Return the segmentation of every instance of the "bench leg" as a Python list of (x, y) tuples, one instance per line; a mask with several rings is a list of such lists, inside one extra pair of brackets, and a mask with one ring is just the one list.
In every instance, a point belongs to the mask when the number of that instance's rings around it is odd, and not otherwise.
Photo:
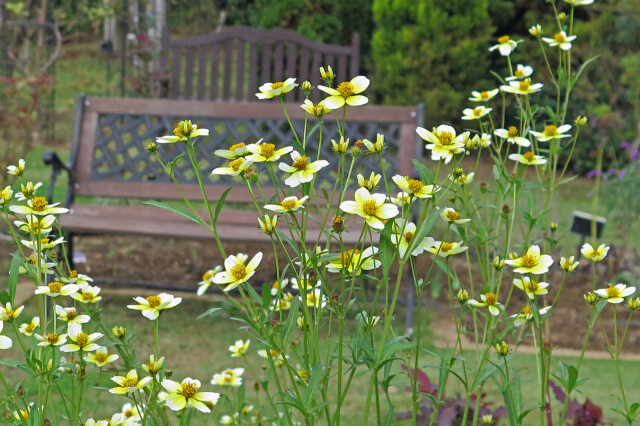
[(75, 269), (74, 259), (73, 256), (74, 252), (73, 248), (73, 238), (74, 234), (68, 233), (67, 236), (67, 244), (66, 242), (67, 250), (67, 256), (69, 264), (70, 269), (73, 270)]

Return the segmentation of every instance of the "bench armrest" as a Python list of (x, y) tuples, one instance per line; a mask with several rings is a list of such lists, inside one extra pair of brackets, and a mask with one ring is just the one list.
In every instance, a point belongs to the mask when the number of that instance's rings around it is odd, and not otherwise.
[[(53, 201), (53, 195), (55, 183), (58, 175), (64, 170), (67, 174), (71, 185), (71, 171), (70, 167), (63, 163), (55, 151), (46, 151), (43, 155), (43, 160), (44, 164), (52, 167), (51, 175), (48, 192), (48, 200)], [(70, 201), (69, 194), (67, 194), (67, 199), (69, 203)]]

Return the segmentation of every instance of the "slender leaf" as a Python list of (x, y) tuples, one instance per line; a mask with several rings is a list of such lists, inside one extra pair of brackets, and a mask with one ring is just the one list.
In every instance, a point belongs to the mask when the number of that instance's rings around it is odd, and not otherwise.
[(13, 255), (12, 261), (10, 266), (8, 288), (9, 286), (9, 294), (11, 303), (13, 304), (15, 297), (16, 289), (18, 281), (19, 275), (19, 266), (23, 263), (17, 251)]
[(149, 205), (156, 207), (162, 208), (166, 210), (170, 211), (186, 218), (199, 224), (205, 225), (201, 219), (196, 216), (190, 211), (182, 207), (173, 205), (165, 202), (157, 201), (153, 200), (151, 201), (147, 201), (143, 203)]
[(226, 198), (229, 193), (233, 188), (234, 187), (228, 187), (223, 193), (218, 201), (217, 201), (215, 210), (214, 215), (214, 224), (213, 222), (212, 226), (214, 226), (214, 228), (218, 218), (224, 204), (224, 202)]

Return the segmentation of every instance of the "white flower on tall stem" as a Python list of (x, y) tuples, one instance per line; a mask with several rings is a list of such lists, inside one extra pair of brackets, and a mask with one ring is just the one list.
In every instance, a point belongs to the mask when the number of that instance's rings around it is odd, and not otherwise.
[(489, 114), (492, 110), (492, 108), (488, 108), (484, 106), (480, 106), (473, 108), (464, 108), (463, 113), (462, 120), (476, 120), (481, 118)]
[(363, 218), (371, 228), (380, 230), (384, 229), (384, 221), (392, 218), (398, 215), (399, 211), (397, 206), (389, 203), (385, 203), (387, 197), (383, 194), (375, 193), (371, 194), (367, 189), (361, 187), (355, 193), (355, 201), (343, 201), (340, 205), (340, 209), (347, 213), (357, 215)]
[(431, 159), (435, 161), (444, 160), (445, 164), (449, 163), (454, 155), (464, 152), (465, 146), (464, 142), (465, 134), (456, 135), (456, 131), (450, 125), (441, 125), (431, 131), (429, 131), (419, 126), (416, 131), (421, 138), (429, 143), (425, 147), (431, 151)]
[(576, 34), (568, 37), (565, 31), (560, 31), (553, 36), (553, 38), (543, 37), (542, 36), (542, 40), (549, 44), (550, 47), (558, 47), (563, 50), (570, 50), (572, 46), (571, 42), (577, 38)]
[(515, 268), (514, 272), (518, 273), (543, 274), (548, 272), (549, 268), (553, 263), (552, 257), (548, 255), (541, 255), (539, 246), (535, 245), (529, 247), (525, 255), (515, 259), (505, 260), (505, 264)]
[(508, 85), (504, 85), (500, 86), (500, 90), (504, 92), (519, 95), (527, 95), (538, 92), (542, 89), (543, 85), (542, 83), (536, 83), (532, 84), (530, 78), (525, 78), (518, 81), (512, 81), (508, 82)]
[(211, 384), (215, 385), (235, 387), (241, 386), (243, 381), (242, 376), (244, 372), (244, 368), (228, 368), (219, 373), (214, 374), (211, 381)]
[(375, 247), (369, 247), (361, 251), (358, 249), (352, 249), (342, 253), (335, 259), (330, 261), (326, 266), (329, 272), (338, 273), (342, 270), (346, 270), (351, 275), (360, 275), (363, 270), (371, 270), (381, 266), (381, 260), (374, 259), (379, 250)]
[(518, 129), (514, 126), (509, 126), (508, 129), (496, 129), (494, 132), (495, 135), (501, 138), (506, 139), (507, 142), (518, 145), (524, 147), (528, 147), (532, 144), (529, 140), (519, 135)]
[(265, 209), (279, 213), (291, 213), (303, 208), (305, 207), (303, 205), (309, 197), (305, 196), (299, 199), (295, 196), (290, 196), (285, 198), (281, 201), (279, 205), (268, 204), (264, 206)]
[(530, 77), (531, 76), (533, 72), (533, 68), (530, 66), (519, 64), (518, 63), (517, 67), (512, 76), (507, 77), (505, 80), (508, 81), (518, 80), (524, 78)]
[(543, 156), (535, 155), (533, 151), (528, 151), (523, 154), (519, 154), (515, 153), (509, 154), (508, 158), (522, 164), (527, 165), (542, 165), (547, 163), (547, 160)]
[(322, 101), (325, 107), (334, 110), (342, 107), (346, 104), (352, 106), (357, 106), (366, 104), (368, 102), (368, 98), (359, 94), (368, 88), (370, 82), (368, 78), (364, 76), (358, 76), (347, 82), (342, 82), (334, 89), (330, 87), (319, 85), (318, 89), (330, 95)]
[(602, 289), (596, 289), (595, 292), (597, 295), (604, 299), (609, 303), (616, 304), (623, 302), (625, 297), (629, 296), (635, 293), (636, 287), (629, 287), (625, 284), (620, 283), (615, 285), (610, 285), (606, 288)]
[(284, 81), (270, 82), (262, 84), (258, 89), (260, 92), (255, 94), (258, 99), (270, 99), (276, 97), (278, 97), (291, 91), (299, 85), (295, 82), (297, 78), (288, 78)]
[(225, 270), (218, 273), (213, 277), (213, 283), (226, 286), (223, 291), (227, 292), (237, 287), (241, 284), (246, 282), (254, 275), (256, 270), (262, 259), (262, 252), (259, 252), (245, 265), (246, 257), (243, 257), (231, 255), (225, 259), (224, 266)]
[(526, 293), (527, 297), (531, 300), (535, 299), (536, 296), (548, 294), (548, 289), (549, 283), (545, 282), (539, 282), (534, 280), (527, 276), (520, 278), (515, 278), (512, 283), (518, 288)]
[[(392, 243), (398, 247), (399, 254), (401, 258), (404, 258), (409, 247), (413, 242), (417, 229), (416, 225), (412, 222), (408, 222), (404, 219), (399, 218), (395, 220), (390, 237)], [(431, 247), (434, 243), (434, 238), (426, 236), (416, 245), (411, 253), (412, 256), (417, 256), (425, 251), (426, 248)]]
[(589, 243), (585, 243), (581, 249), (581, 254), (587, 259), (595, 263), (601, 262), (607, 255), (610, 247), (604, 244), (600, 244), (595, 250)]
[(487, 101), (491, 99), (497, 95), (499, 91), (499, 89), (495, 88), (497, 89), (493, 89), (486, 91), (472, 91), (472, 96), (468, 98), (470, 100), (474, 102), (482, 102)]
[(182, 301), (182, 298), (173, 296), (173, 295), (166, 293), (160, 293), (160, 294), (148, 296), (146, 298), (140, 297), (134, 297), (133, 299), (138, 302), (138, 304), (132, 305), (127, 305), (127, 308), (140, 311), (144, 317), (150, 320), (155, 320), (160, 316), (161, 311), (175, 307)]
[(279, 163), (279, 169), (290, 175), (285, 180), (285, 184), (291, 187), (296, 187), (303, 183), (311, 182), (316, 174), (323, 168), (329, 165), (328, 161), (324, 160), (320, 160), (309, 162), (307, 156), (301, 154), (294, 150), (290, 154), (293, 160), (291, 165), (284, 163)]
[(540, 142), (545, 142), (554, 139), (559, 139), (564, 138), (571, 137), (571, 135), (565, 133), (573, 126), (567, 124), (557, 127), (554, 125), (546, 125), (543, 132), (537, 132), (530, 129), (530, 133), (536, 137)]
[(512, 40), (508, 35), (504, 35), (497, 39), (497, 44), (490, 47), (488, 51), (493, 51), (497, 49), (502, 56), (509, 56), (521, 41)]

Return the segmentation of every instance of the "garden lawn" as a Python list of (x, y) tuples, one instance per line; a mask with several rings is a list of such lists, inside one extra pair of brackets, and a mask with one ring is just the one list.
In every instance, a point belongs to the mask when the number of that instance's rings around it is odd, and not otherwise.
[[(197, 299), (188, 297), (177, 307), (166, 312), (161, 316), (159, 353), (166, 357), (165, 366), (173, 372), (172, 379), (179, 381), (188, 376), (201, 380), (204, 391), (212, 390), (235, 397), (235, 392), (208, 384), (212, 375), (226, 368), (242, 367), (247, 370), (244, 375), (247, 399), (255, 403), (256, 395), (252, 389), (256, 379), (263, 374), (266, 361), (256, 356), (256, 351), (262, 347), (253, 339), (246, 359), (230, 358), (228, 348), (235, 340), (251, 338), (246, 330), (240, 328), (242, 324), (222, 315), (199, 319), (199, 315), (214, 304), (211, 299)], [(134, 336), (138, 361), (146, 362), (153, 351), (153, 332), (152, 322), (147, 320), (138, 312), (125, 308), (133, 300), (128, 296), (107, 292), (102, 302), (102, 316), (108, 331), (114, 325), (126, 326), (127, 333)], [(612, 361), (585, 359), (580, 376), (588, 379), (578, 388), (585, 394), (575, 394), (581, 402), (587, 396), (596, 403), (603, 406), (606, 418), (612, 420), (620, 418), (612, 410), (618, 403), (612, 394), (616, 393), (617, 384)], [(534, 408), (538, 402), (536, 360), (534, 355), (518, 354), (508, 361), (512, 369), (511, 376), (517, 371), (521, 376), (524, 408)], [(105, 418), (120, 408), (126, 401), (125, 397), (112, 395), (103, 390), (99, 399), (97, 390), (91, 388), (85, 396), (88, 410), (82, 417)], [(368, 377), (356, 374), (349, 397), (345, 402), (343, 411), (345, 424), (358, 424), (365, 406)], [(640, 382), (640, 371), (637, 367), (637, 362), (621, 361), (629, 402), (640, 401), (640, 388), (633, 384)], [(410, 394), (404, 391), (409, 382), (406, 375), (400, 374), (392, 381), (391, 397), (397, 405), (397, 411), (408, 411), (410, 407)], [(208, 416), (200, 414), (194, 416), (192, 424), (216, 424), (220, 414), (230, 414), (229, 406), (222, 399), (213, 414)], [(485, 388), (489, 399), (496, 402), (493, 407), (503, 404), (498, 385), (502, 376), (496, 375), (487, 381)], [(434, 355), (426, 355), (423, 367), (433, 381), (437, 381), (437, 367), (439, 361)], [(7, 325), (3, 334), (14, 338), (14, 348), (2, 352), (3, 359), (20, 357), (20, 352), (11, 327)], [(27, 300), (27, 307), (18, 322), (26, 322), (36, 311), (36, 297)], [(452, 375), (445, 394), (453, 395), (463, 390), (460, 384)], [(428, 326), (429, 319), (425, 318), (423, 338), (426, 350), (430, 350), (431, 331)], [(557, 362), (576, 364), (576, 358), (555, 357), (552, 371), (558, 372)], [(110, 371), (103, 374), (100, 382), (102, 387), (110, 387), (112, 383), (109, 379), (116, 371)], [(97, 380), (96, 368), (88, 367), (88, 385), (95, 385)], [(2, 366), (5, 376), (11, 381), (19, 378), (20, 373)], [(538, 420), (538, 414), (535, 410), (527, 418), (525, 424), (535, 424)], [(470, 360), (474, 356), (470, 350), (466, 355)], [(102, 337), (101, 342), (106, 344), (107, 338)], [(497, 355), (492, 354), (493, 361)]]

